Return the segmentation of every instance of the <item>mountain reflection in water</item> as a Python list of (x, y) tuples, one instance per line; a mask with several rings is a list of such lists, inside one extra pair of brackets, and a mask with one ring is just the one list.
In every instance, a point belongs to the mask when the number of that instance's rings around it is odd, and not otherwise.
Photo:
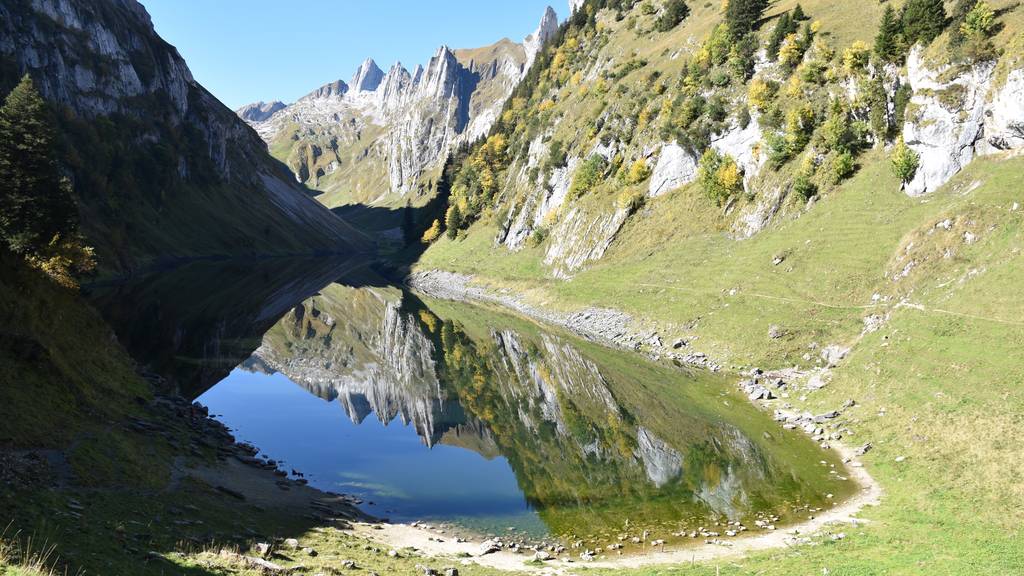
[[(128, 322), (130, 340), (148, 342), (131, 347), (147, 365), (205, 403), (243, 438), (309, 475), (312, 485), (362, 496), (370, 513), (403, 520), (451, 521), (490, 532), (512, 526), (532, 534), (613, 536), (625, 530), (687, 531), (719, 521), (780, 517), (782, 522), (807, 516), (808, 509), (827, 506), (826, 493), (841, 499), (852, 486), (829, 472), (832, 459), (800, 435), (779, 429), (718, 377), (653, 364), (635, 354), (606, 349), (519, 318), (470, 305), (424, 300), (378, 279), (364, 267), (345, 263), (326, 268), (302, 267), (302, 275), (259, 272), (232, 284), (219, 277), (218, 289), (190, 304), (186, 297), (172, 302), (174, 278), (119, 289), (116, 310), (129, 310), (123, 299), (156, 316)], [(232, 297), (231, 286), (244, 286), (245, 297)], [(143, 338), (142, 330), (154, 330), (156, 337)], [(199, 277), (180, 277), (194, 286)]]

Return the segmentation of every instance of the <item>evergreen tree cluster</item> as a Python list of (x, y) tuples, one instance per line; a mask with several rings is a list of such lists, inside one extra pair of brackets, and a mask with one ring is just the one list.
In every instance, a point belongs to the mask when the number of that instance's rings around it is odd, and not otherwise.
[(55, 131), (48, 107), (35, 88), (30, 78), (26, 75), (15, 89), (8, 95), (0, 112), (0, 234), (13, 252), (24, 255), (47, 244), (55, 235), (74, 230), (77, 226), (77, 213), (68, 183), (61, 179), (54, 153)]
[(779, 16), (768, 40), (766, 51), (770, 59), (774, 60), (778, 58), (780, 47), (787, 36), (797, 33), (800, 29), (800, 22), (807, 19), (802, 7), (799, 3), (792, 12), (787, 11)]
[(725, 20), (733, 37), (737, 39), (757, 29), (763, 16), (769, 5), (769, 0), (728, 0), (725, 12)]
[[(887, 63), (897, 63), (902, 61), (910, 47), (919, 42), (926, 45), (935, 40), (945, 29), (949, 23), (943, 0), (907, 0), (901, 12), (897, 13), (892, 5), (887, 5), (876, 37), (874, 50), (879, 59)], [(967, 0), (973, 5), (977, 0)]]
[(56, 124), (48, 105), (36, 89), (30, 77), (26, 75), (7, 97), (0, 111), (0, 238), (9, 250), (24, 257), (63, 284), (73, 285), (73, 273), (89, 271), (93, 266), (91, 250), (82, 245), (78, 232), (78, 214), (70, 183), (61, 174), (56, 157)]
[(655, 26), (658, 31), (662, 32), (666, 32), (673, 29), (677, 26), (689, 15), (690, 9), (684, 0), (669, 0), (666, 5), (663, 12), (656, 22)]

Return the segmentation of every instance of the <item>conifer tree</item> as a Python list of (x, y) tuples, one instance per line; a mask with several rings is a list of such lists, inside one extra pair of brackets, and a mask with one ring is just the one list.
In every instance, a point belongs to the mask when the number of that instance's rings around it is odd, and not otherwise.
[(25, 255), (46, 247), (56, 235), (70, 236), (77, 231), (77, 209), (67, 181), (62, 179), (55, 157), (55, 132), (54, 121), (46, 103), (35, 88), (31, 79), (27, 74), (6, 99), (0, 111), (0, 236), (14, 252)]
[(778, 56), (779, 49), (786, 36), (794, 30), (791, 30), (792, 23), (789, 12), (784, 12), (778, 19), (770, 37), (766, 49), (767, 54), (770, 59), (775, 60)]
[(887, 63), (895, 63), (900, 57), (901, 53), (899, 36), (901, 28), (901, 24), (893, 7), (889, 4), (884, 11), (879, 30), (876, 36), (874, 50), (879, 59)]
[(740, 38), (756, 28), (769, 4), (769, 0), (728, 0), (725, 13), (725, 19), (733, 38)]
[(901, 19), (903, 27), (903, 34), (909, 46), (919, 41), (928, 45), (942, 32), (946, 25), (946, 16), (943, 0), (908, 0), (904, 7)]

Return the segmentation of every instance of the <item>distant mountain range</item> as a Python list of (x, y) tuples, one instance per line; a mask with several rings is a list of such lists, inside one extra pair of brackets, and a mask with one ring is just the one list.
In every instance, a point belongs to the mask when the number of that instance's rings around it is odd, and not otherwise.
[(432, 195), (432, 186), (449, 150), (487, 134), (509, 96), (546, 44), (557, 32), (559, 23), (555, 11), (549, 7), (544, 13), (536, 31), (517, 44), (507, 39), (482, 48), (454, 50), (441, 45), (425, 67), (417, 65), (411, 72), (398, 62), (384, 72), (371, 58), (363, 62), (348, 83), (341, 80), (328, 83), (291, 104), (257, 102), (238, 109), (236, 113), (253, 126), (270, 147), (272, 154), (291, 168), (298, 180), (324, 193), (319, 199), (329, 206), (357, 202), (400, 202)]

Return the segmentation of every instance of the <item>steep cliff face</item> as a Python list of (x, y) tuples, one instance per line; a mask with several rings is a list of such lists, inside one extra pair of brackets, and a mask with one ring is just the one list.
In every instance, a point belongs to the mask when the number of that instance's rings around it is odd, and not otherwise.
[(178, 52), (156, 35), (146, 10), (135, 0), (13, 0), (0, 6), (0, 88), (9, 89), (24, 73), (32, 76), (44, 97), (56, 108), (63, 138), (65, 163), (80, 199), (84, 230), (97, 248), (102, 267), (111, 270), (131, 268), (157, 258), (203, 255), (329, 251), (346, 250), (346, 225), (289, 181), (284, 167), (270, 157), (258, 136), (195, 81)]
[(554, 10), (548, 7), (536, 31), (518, 45), (506, 39), (484, 48), (455, 50), (442, 45), (424, 67), (418, 66), (411, 72), (397, 62), (384, 73), (371, 58), (363, 62), (348, 84), (340, 81), (322, 87), (267, 118), (244, 117), (269, 144), (273, 154), (289, 165), (297, 179), (324, 193), (319, 199), (330, 206), (353, 202), (405, 202), (407, 198), (432, 195), (434, 181), (449, 151), (455, 146), (477, 139), (489, 131), (506, 99), (547, 41), (557, 32), (558, 22)]

